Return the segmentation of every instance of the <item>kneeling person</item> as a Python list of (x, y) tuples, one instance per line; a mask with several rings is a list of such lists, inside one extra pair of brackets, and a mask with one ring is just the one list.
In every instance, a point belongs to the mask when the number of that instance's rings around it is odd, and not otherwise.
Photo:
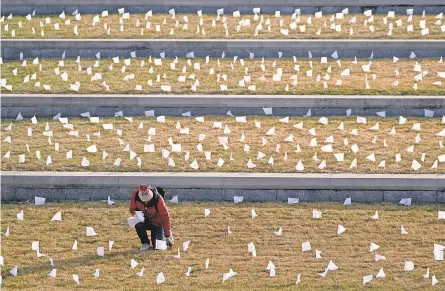
[(135, 225), (136, 231), (140, 239), (142, 245), (139, 250), (144, 251), (150, 249), (150, 242), (146, 230), (151, 230), (151, 238), (154, 250), (156, 247), (156, 240), (165, 240), (168, 246), (172, 246), (174, 242), (171, 229), (171, 221), (169, 213), (163, 198), (157, 191), (155, 188), (151, 188), (144, 184), (143, 184), (133, 191), (130, 202), (130, 211), (133, 216), (136, 211), (142, 211), (145, 219), (144, 222), (140, 222)]

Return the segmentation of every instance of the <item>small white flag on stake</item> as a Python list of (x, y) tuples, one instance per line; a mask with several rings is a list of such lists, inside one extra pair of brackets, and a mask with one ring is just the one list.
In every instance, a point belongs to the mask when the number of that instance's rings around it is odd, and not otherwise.
[(299, 198), (294, 198), (288, 197), (288, 202), (289, 206), (291, 204), (297, 204), (299, 202)]
[(408, 233), (403, 226), (402, 224), (401, 227), (401, 234), (404, 235), (408, 234)]
[(434, 286), (439, 283), (439, 282), (434, 274), (432, 277), (432, 286)]
[(9, 273), (13, 276), (15, 276), (13, 277), (17, 276), (18, 267), (16, 266), (12, 269), (11, 269)]
[(51, 221), (62, 221), (62, 218), (60, 210), (59, 212), (58, 212), (52, 217)]
[(156, 238), (156, 250), (167, 250), (167, 246), (166, 241), (162, 240), (157, 240)]
[(263, 108), (263, 110), (266, 116), (267, 115), (272, 115), (273, 114), (272, 111), (272, 107), (268, 107), (270, 108)]
[(402, 198), (399, 203), (400, 204), (406, 206), (411, 206), (412, 200), (412, 198)]
[(306, 241), (302, 243), (302, 252), (310, 251), (311, 249), (311, 245), (309, 241)]
[(422, 276), (426, 279), (429, 278), (429, 267), (428, 267), (426, 273)]
[(235, 204), (243, 202), (244, 196), (235, 196), (233, 197), (234, 201)]
[(405, 262), (404, 271), (410, 271), (414, 270), (414, 263), (412, 261), (406, 260)]
[(142, 271), (137, 272), (136, 274), (140, 277), (142, 277), (145, 269), (144, 265), (141, 270)]
[(172, 199), (169, 200), (169, 202), (174, 203), (179, 203), (178, 198), (178, 196), (173, 196)]
[(91, 227), (87, 227), (86, 230), (86, 235), (89, 236), (97, 236), (97, 234), (93, 228)]
[(36, 206), (40, 206), (45, 204), (46, 198), (40, 197), (35, 197), (35, 204)]
[(180, 252), (180, 248), (178, 248), (178, 252), (177, 255), (174, 256), (175, 259), (180, 259), (181, 257)]
[(22, 209), (17, 215), (17, 219), (21, 221), (25, 220), (24, 219), (24, 212)]
[(340, 225), (338, 225), (337, 234), (339, 235), (345, 232), (346, 230), (346, 228), (344, 226)]
[(130, 268), (133, 269), (139, 264), (133, 259), (131, 259), (130, 264)]
[(183, 250), (184, 252), (187, 251), (190, 245), (191, 241), (189, 239), (187, 242), (186, 240), (183, 244)]
[(386, 276), (385, 272), (384, 272), (383, 268), (381, 268), (376, 276), (376, 278), (385, 278)]
[(412, 169), (416, 171), (420, 169), (421, 168), (421, 164), (415, 160), (413, 160), (411, 167)]
[(373, 242), (371, 242), (369, 252), (372, 252), (380, 248), (381, 247)]
[(104, 257), (104, 247), (102, 246), (98, 247), (97, 248), (97, 255), (100, 257)]
[(363, 276), (363, 285), (364, 285), (372, 281), (373, 277), (373, 275), (371, 274), (369, 275)]
[(75, 282), (79, 285), (80, 285), (79, 278), (79, 277), (77, 274), (73, 274), (72, 277)]
[(315, 209), (313, 209), (313, 213), (312, 217), (315, 219), (320, 219), (322, 214), (321, 211), (319, 211)]

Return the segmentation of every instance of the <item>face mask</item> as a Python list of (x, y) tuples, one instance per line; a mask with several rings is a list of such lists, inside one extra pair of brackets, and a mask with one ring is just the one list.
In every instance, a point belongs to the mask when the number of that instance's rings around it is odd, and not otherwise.
[(139, 190), (138, 195), (141, 200), (141, 201), (145, 202), (149, 202), (153, 197), (153, 195), (152, 191), (148, 190), (148, 192), (140, 192)]

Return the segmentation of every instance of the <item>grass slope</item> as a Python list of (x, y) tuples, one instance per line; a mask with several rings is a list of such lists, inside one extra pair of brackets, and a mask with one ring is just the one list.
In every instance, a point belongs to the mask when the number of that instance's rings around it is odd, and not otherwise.
[[(445, 277), (443, 262), (435, 262), (432, 253), (434, 243), (445, 244), (444, 223), (437, 219), (438, 205), (405, 207), (394, 205), (363, 205), (357, 204), (347, 207), (332, 203), (305, 203), (296, 205), (272, 204), (186, 203), (169, 206), (173, 221), (173, 230), (176, 240), (175, 249), (162, 252), (138, 253), (139, 242), (135, 230), (128, 226), (126, 220), (129, 216), (127, 202), (122, 202), (110, 207), (103, 202), (71, 202), (67, 203), (48, 203), (41, 207), (25, 204), (2, 204), (2, 230), (10, 226), (10, 235), (2, 238), (2, 254), (5, 260), (5, 266), (2, 270), (4, 290), (157, 290), (357, 290), (362, 288), (362, 277), (369, 274), (375, 275), (383, 266), (387, 279), (375, 279), (367, 286), (379, 290), (437, 290), (431, 287), (431, 279), (423, 279), (422, 275), (430, 268), (430, 277), (434, 274), (441, 282)], [(325, 269), (331, 259), (340, 269), (328, 272), (327, 277), (323, 279), (317, 274)], [(48, 256), (39, 258), (31, 248), (31, 241), (40, 241), (40, 252)], [(222, 284), (222, 274), (228, 271), (230, 267), (239, 274)], [(271, 278), (265, 269), (270, 259), (276, 266), (276, 276)], [(416, 269), (411, 272), (403, 272), (404, 260), (413, 260)], [(46, 275), (51, 271), (48, 257), (53, 258), (58, 278), (51, 278)], [(247, 245), (250, 241), (255, 244), (258, 257), (254, 258), (247, 252)], [(156, 286), (156, 275), (163, 271), (167, 280), (163, 286)], [(301, 253), (301, 243), (310, 240), (312, 251)], [(99, 234), (95, 237), (86, 237), (86, 226), (91, 226)], [(49, 221), (57, 211), (62, 211), (62, 222)], [(322, 219), (312, 219), (312, 209), (322, 210)], [(96, 255), (97, 246), (105, 246), (105, 257), (101, 258)], [(191, 240), (189, 252), (182, 252), (182, 242)], [(374, 252), (384, 255), (386, 260), (374, 262)], [(8, 271), (18, 265), (18, 277), (11, 277)], [(371, 253), (369, 247), (371, 242), (380, 245), (380, 249)], [(71, 274), (78, 274), (82, 285), (76, 286)], [(338, 223), (347, 228), (345, 233), (337, 235)], [(24, 221), (17, 221), (16, 214), (24, 209)], [(135, 259), (139, 264), (134, 270), (130, 269), (130, 259)], [(301, 273), (302, 284), (295, 288), (297, 273)], [(370, 219), (377, 209), (381, 217), (376, 221)], [(315, 259), (315, 249), (322, 251), (322, 259)], [(283, 230), (282, 237), (272, 234), (281, 226)], [(177, 249), (181, 247), (181, 260), (174, 259)], [(189, 265), (193, 268), (190, 278), (184, 275)], [(408, 230), (408, 235), (400, 235), (401, 224)], [(100, 268), (100, 278), (94, 278), (93, 274), (96, 268)], [(204, 207), (211, 210), (210, 216), (204, 219)], [(78, 251), (71, 250), (74, 240), (78, 240)], [(210, 259), (209, 270), (204, 270), (204, 260)], [(253, 207), (258, 215), (255, 219), (249, 218)], [(113, 249), (108, 251), (108, 240), (115, 241)], [(143, 265), (146, 269), (142, 278), (137, 276)], [(228, 224), (233, 234), (227, 234)]]
[[(29, 119), (22, 121), (3, 120), (1, 139), (3, 141), (1, 150), (3, 171), (135, 171), (154, 172), (163, 171), (196, 172), (190, 165), (195, 158), (199, 165), (199, 171), (210, 172), (296, 172), (296, 165), (301, 160), (305, 168), (303, 172), (397, 173), (445, 173), (445, 163), (438, 163), (438, 169), (431, 169), (432, 165), (444, 151), (440, 146), (441, 137), (435, 135), (443, 129), (440, 118), (408, 118), (406, 124), (400, 125), (398, 118), (383, 118), (377, 117), (367, 118), (367, 124), (357, 124), (357, 117), (329, 117), (327, 126), (320, 123), (318, 117), (289, 117), (289, 123), (279, 122), (280, 117), (248, 116), (246, 123), (235, 122), (235, 117), (223, 116), (206, 116), (203, 124), (194, 118), (178, 117), (166, 117), (166, 123), (157, 122), (156, 118), (136, 117), (131, 122), (123, 118), (100, 118), (100, 123), (92, 123), (86, 118), (69, 118), (67, 123), (72, 124), (73, 130), (64, 128), (63, 124), (51, 119), (37, 118), (38, 122), (35, 126)], [(332, 136), (334, 140), (332, 144), (333, 152), (324, 152), (321, 147), (328, 144), (325, 139)], [(169, 167), (167, 158), (162, 157), (162, 149), (170, 151), (169, 157), (175, 162), (175, 167)], [(128, 143), (129, 151), (134, 152), (141, 160), (141, 168), (137, 164), (137, 158), (130, 159), (130, 152), (124, 150)], [(181, 144), (181, 152), (173, 152), (169, 142), (169, 137), (174, 144)], [(228, 137), (228, 150), (219, 144), (219, 137)], [(417, 172), (411, 169), (413, 159), (423, 165)], [(43, 135), (47, 123), (53, 134), (49, 142), (48, 137)], [(154, 144), (154, 152), (144, 152), (145, 145)], [(337, 153), (344, 153), (344, 162), (339, 161), (333, 156)], [(98, 152), (88, 153), (86, 148), (95, 144)], [(246, 165), (250, 158), (257, 166), (249, 170)], [(26, 154), (25, 164), (18, 164), (20, 154)], [(91, 164), (87, 167), (80, 166), (84, 156)], [(113, 124), (114, 130), (104, 130), (102, 124)], [(359, 167), (350, 169), (351, 162), (356, 158)], [(181, 134), (177, 124), (183, 129), (189, 128), (189, 134)], [(220, 157), (226, 162), (221, 168), (216, 165)], [(149, 128), (156, 128), (156, 135), (148, 136)], [(386, 168), (376, 168), (382, 160), (386, 160)], [(319, 166), (322, 160), (326, 160), (326, 168), (320, 170)], [(375, 162), (366, 159), (371, 153), (375, 154)], [(420, 131), (411, 130), (416, 123), (420, 123)], [(310, 141), (315, 138), (318, 144), (314, 147), (310, 147)], [(303, 121), (303, 129), (297, 129), (293, 126)], [(359, 152), (355, 153), (351, 150), (354, 144), (358, 145)], [(51, 156), (52, 164), (46, 166), (47, 156)], [(267, 135), (268, 130), (275, 128), (275, 135)], [(399, 152), (402, 160), (396, 163), (395, 156)], [(65, 159), (68, 151), (72, 151), (72, 159)], [(214, 128), (215, 122), (221, 122), (222, 128)], [(211, 152), (211, 160), (206, 159), (205, 152)], [(379, 131), (369, 129), (379, 123)], [(257, 160), (259, 151), (267, 155)], [(120, 166), (113, 165), (119, 157), (121, 161)], [(199, 142), (199, 134), (205, 134), (205, 138)], [(293, 142), (284, 140), (293, 134)], [(10, 159), (2, 157), (10, 150)], [(40, 151), (41, 159), (37, 159), (35, 151)], [(417, 133), (421, 139), (419, 143), (415, 143)], [(267, 163), (272, 156), (275, 165)], [(388, 135), (394, 127), (396, 135)], [(413, 152), (406, 152), (410, 146), (414, 147)], [(337, 129), (342, 122), (345, 130)], [(28, 136), (28, 128), (32, 129), (32, 136)], [(77, 130), (78, 137), (69, 134)], [(59, 143), (59, 152), (55, 151), (56, 143)], [(198, 151), (198, 144), (202, 144), (202, 152)], [(109, 155), (102, 160), (104, 150)], [(261, 128), (256, 127), (255, 121), (261, 123)], [(11, 131), (4, 130), (12, 123)], [(315, 128), (316, 137), (309, 130)], [(358, 135), (352, 135), (354, 129), (358, 130)], [(11, 143), (4, 142), (9, 135)], [(296, 152), (298, 144), (302, 152)], [(421, 162), (423, 152), (426, 160)], [(93, 136), (100, 131), (100, 137)], [(29, 144), (29, 154), (25, 145)], [(319, 161), (313, 160), (316, 154)], [(89, 134), (91, 141), (86, 141)], [(190, 153), (187, 161), (186, 152)]]

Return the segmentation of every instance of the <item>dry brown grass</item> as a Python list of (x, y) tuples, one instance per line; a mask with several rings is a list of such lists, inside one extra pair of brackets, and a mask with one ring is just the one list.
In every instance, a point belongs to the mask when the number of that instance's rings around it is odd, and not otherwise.
[[(66, 19), (71, 19), (70, 25), (65, 25), (65, 21), (57, 16), (50, 16), (50, 23), (46, 24), (45, 19), (49, 16), (38, 16), (29, 21), (24, 16), (15, 16), (10, 20), (5, 19), (5, 23), (1, 23), (2, 38), (11, 38), (11, 31), (15, 30), (16, 38), (29, 39), (38, 38), (75, 38), (80, 39), (93, 38), (149, 38), (170, 39), (175, 38), (214, 39), (223, 38), (244, 39), (248, 38), (255, 39), (384, 39), (439, 39), (444, 38), (444, 34), (441, 30), (441, 25), (434, 25), (437, 20), (434, 15), (428, 15), (424, 18), (420, 15), (413, 15), (413, 23), (407, 23), (408, 15), (396, 15), (396, 19), (388, 19), (388, 24), (384, 24), (385, 15), (374, 15), (374, 21), (365, 26), (365, 21), (369, 18), (361, 14), (353, 14), (345, 16), (344, 20), (338, 19), (333, 23), (340, 24), (342, 28), (340, 33), (330, 28), (331, 24), (330, 19), (332, 14), (324, 16), (320, 19), (315, 19), (313, 15), (300, 15), (300, 21), (295, 30), (290, 29), (291, 15), (282, 15), (283, 24), (280, 28), (280, 19), (270, 15), (264, 15), (263, 29), (258, 36), (254, 36), (255, 29), (259, 22), (254, 20), (254, 15), (244, 15), (240, 18), (235, 18), (229, 15), (227, 21), (229, 34), (227, 36), (221, 18), (216, 22), (216, 26), (212, 28), (212, 21), (216, 19), (216, 15), (203, 15), (203, 24), (200, 28), (200, 34), (196, 33), (200, 18), (195, 14), (189, 14), (188, 30), (182, 30), (185, 14), (176, 14), (176, 20), (172, 20), (170, 16), (165, 14), (155, 14), (147, 20), (151, 23), (151, 29), (145, 29), (147, 21), (142, 14), (130, 15), (130, 20), (124, 20), (124, 31), (120, 31), (119, 19), (121, 15), (113, 14), (105, 18), (101, 18), (96, 26), (92, 26), (94, 15), (82, 15), (80, 21), (76, 21), (73, 15), (67, 15)], [(421, 36), (420, 20), (425, 20), (430, 31), (429, 35)], [(237, 32), (237, 26), (242, 18), (251, 20), (251, 26), (241, 28)], [(410, 24), (414, 24), (414, 32), (408, 33), (406, 27)], [(289, 29), (289, 34), (286, 36), (280, 33), (280, 29)], [(390, 22), (394, 25), (392, 35), (388, 36)], [(306, 25), (306, 32), (300, 32), (299, 25)], [(54, 30), (54, 23), (59, 23), (61, 30)], [(74, 35), (74, 27), (77, 23), (79, 35)], [(402, 20), (402, 26), (398, 27), (395, 23), (398, 19)], [(161, 31), (156, 33), (155, 29), (156, 25), (161, 25)], [(270, 33), (266, 22), (269, 17), (271, 25)], [(354, 16), (357, 20), (355, 24), (348, 23)], [(4, 31), (4, 24), (9, 24), (9, 32)], [(312, 17), (312, 25), (307, 24), (308, 17)], [(372, 24), (376, 28), (374, 32), (369, 31)], [(41, 22), (43, 26), (44, 36), (41, 36)], [(354, 29), (354, 35), (350, 36), (350, 28)], [(315, 33), (321, 28), (321, 33), (318, 37)], [(140, 23), (140, 27), (136, 27), (137, 19)], [(110, 35), (107, 35), (107, 28), (110, 28)], [(170, 35), (171, 29), (174, 29), (174, 34)], [(177, 19), (180, 24), (175, 28)], [(22, 21), (22, 28), (17, 24)], [(205, 31), (205, 35), (202, 34), (202, 27)], [(36, 32), (32, 34), (32, 26)], [(143, 36), (140, 32), (144, 28)], [(104, 24), (108, 25), (106, 30)], [(164, 18), (166, 22), (163, 26)]]
[[(94, 68), (96, 60), (90, 59), (81, 59), (81, 71), (78, 71), (78, 64), (72, 59), (64, 60), (64, 67), (59, 67), (59, 60), (39, 60), (43, 70), (39, 72), (39, 65), (33, 65), (31, 59), (27, 60), (27, 66), (22, 68), (22, 62), (14, 61), (5, 62), (1, 67), (2, 78), (12, 85), (12, 92), (1, 88), (3, 93), (77, 93), (86, 94), (90, 93), (149, 94), (225, 94), (302, 95), (307, 94), (364, 95), (445, 95), (445, 85), (432, 85), (441, 80), (437, 73), (445, 71), (445, 63), (439, 63), (437, 59), (400, 60), (394, 64), (391, 59), (373, 59), (370, 73), (364, 73), (362, 66), (368, 64), (369, 59), (360, 59), (356, 64), (352, 64), (350, 59), (341, 59), (341, 67), (330, 57), (327, 64), (321, 64), (319, 58), (312, 59), (313, 77), (308, 77), (306, 72), (311, 70), (309, 59), (297, 59), (296, 65), (292, 59), (264, 59), (265, 72), (261, 67), (261, 59), (244, 59), (244, 68), (239, 60), (227, 59), (219, 60), (212, 57), (207, 65), (204, 58), (194, 60), (188, 65), (186, 59), (178, 59), (175, 70), (170, 70), (170, 64), (174, 59), (164, 59), (161, 66), (156, 66), (146, 58), (131, 59), (130, 65), (125, 67), (125, 73), (121, 71), (125, 61), (120, 57), (120, 63), (115, 65), (111, 59), (100, 59), (99, 67)], [(417, 82), (418, 90), (413, 89), (415, 83), (414, 76), (420, 73), (413, 70), (417, 61), (421, 66), (421, 70), (428, 72), (422, 81)], [(280, 83), (272, 80), (279, 67), (284, 70)], [(60, 74), (68, 72), (68, 81), (63, 81), (60, 75), (55, 74), (55, 68), (60, 68)], [(250, 76), (252, 82), (245, 82), (245, 87), (240, 87), (238, 82), (246, 76)], [(76, 82), (80, 82), (80, 92), (70, 90), (70, 85)], [(161, 85), (172, 85), (171, 93), (161, 92)], [(102, 73), (102, 80), (90, 81), (95, 73)], [(36, 79), (24, 84), (25, 76), (31, 77), (36, 72)], [(341, 77), (341, 72), (347, 69), (351, 69), (351, 76)], [(123, 78), (134, 73), (134, 80), (123, 81)], [(199, 79), (199, 85), (195, 92), (190, 88)], [(186, 82), (177, 82), (179, 76), (187, 76)], [(193, 69), (192, 63), (200, 63), (200, 70)], [(228, 91), (221, 91), (220, 84), (228, 85)], [(44, 84), (51, 85), (51, 90), (47, 91), (43, 88)], [(256, 85), (256, 91), (247, 90), (250, 85)], [(135, 91), (136, 85), (142, 85), (142, 91)], [(367, 77), (370, 89), (365, 88), (365, 78)], [(87, 67), (92, 67), (92, 74), (88, 76)], [(109, 92), (101, 84), (105, 81), (109, 88)], [(293, 83), (291, 76), (296, 76), (297, 84)], [(337, 80), (342, 80), (342, 86), (336, 86)], [(214, 69), (215, 75), (209, 75), (210, 68)], [(14, 68), (18, 70), (17, 76), (12, 75)], [(147, 84), (148, 80), (152, 80), (153, 86)], [(398, 86), (392, 86), (395, 81), (399, 81)], [(223, 74), (227, 74), (227, 82), (223, 78)], [(259, 80), (263, 75), (267, 79), (263, 81)], [(35, 86), (35, 82), (40, 82), (40, 87)], [(149, 68), (153, 68), (153, 73), (149, 73)], [(182, 73), (184, 67), (186, 67), (186, 73)], [(396, 78), (396, 69), (400, 74)], [(328, 87), (324, 89), (324, 80)], [(108, 69), (113, 63), (113, 70)], [(217, 82), (219, 73), (221, 81)], [(145, 65), (140, 68), (143, 60)], [(300, 66), (297, 72), (295, 66)], [(284, 89), (289, 86), (288, 92)], [(320, 79), (317, 83), (317, 75)]]
[[(64, 129), (61, 123), (48, 119), (38, 118), (39, 123), (33, 126), (30, 120), (13, 122), (12, 131), (8, 132), (2, 130), (1, 137), (2, 142), (8, 135), (12, 138), (12, 144), (3, 142), (1, 152), (2, 157), (10, 150), (11, 154), (10, 160), (2, 158), (1, 170), (8, 171), (140, 171), (146, 172), (173, 171), (195, 171), (189, 166), (196, 157), (201, 172), (296, 172), (295, 167), (299, 160), (303, 162), (306, 172), (396, 173), (445, 173), (445, 164), (440, 162), (437, 169), (430, 169), (438, 156), (444, 154), (444, 149), (440, 149), (439, 142), (442, 138), (435, 135), (443, 129), (440, 118), (429, 119), (409, 117), (406, 124), (398, 126), (398, 118), (368, 118), (368, 124), (356, 124), (356, 117), (329, 117), (329, 125), (318, 124), (318, 118), (291, 117), (289, 123), (280, 123), (278, 117), (247, 116), (247, 123), (236, 123), (234, 117), (222, 116), (205, 116), (205, 123), (201, 123), (192, 118), (167, 117), (165, 123), (158, 123), (155, 118), (135, 117), (134, 123), (121, 118), (101, 118), (101, 123), (114, 123), (114, 131), (105, 131), (100, 124), (89, 123), (88, 119), (69, 118), (69, 121), (79, 133), (79, 138), (69, 135), (69, 129)], [(162, 158), (161, 149), (171, 150), (168, 141), (169, 136), (176, 143), (182, 144), (182, 152), (169, 154), (177, 166), (173, 168), (168, 166), (168, 161)], [(321, 151), (321, 146), (326, 144), (324, 139), (334, 135), (334, 153), (345, 153), (345, 162), (337, 162), (333, 154)], [(129, 152), (122, 151), (128, 142), (132, 151), (136, 152), (142, 161), (142, 167), (138, 168), (136, 159), (130, 161)], [(51, 147), (43, 133), (46, 121), (54, 134)], [(309, 148), (310, 139), (315, 138), (308, 133), (310, 128), (316, 128), (318, 144), (316, 148)], [(420, 136), (422, 140), (419, 144), (415, 144), (416, 131), (411, 130), (414, 123), (421, 123)], [(223, 129), (212, 128), (214, 121), (220, 121), (231, 130), (230, 134), (224, 135)], [(218, 142), (220, 135), (229, 137), (229, 149), (225, 150)], [(200, 133), (206, 133), (206, 138), (202, 143), (204, 152), (199, 153), (197, 149), (198, 139)], [(144, 153), (144, 144), (155, 144), (156, 153)], [(413, 158), (421, 163), (423, 167), (417, 172), (411, 169)], [(180, 134), (176, 126), (178, 121), (182, 128), (190, 128), (190, 135)], [(149, 127), (156, 127), (156, 136), (152, 136), (152, 142), (147, 141)], [(250, 153), (244, 152), (244, 142), (239, 141), (244, 132), (246, 138), (245, 143), (250, 145)], [(86, 148), (93, 144), (97, 145), (98, 153), (87, 153)], [(90, 161), (90, 167), (82, 167), (81, 163), (83, 155)], [(303, 120), (305, 130), (298, 130), (292, 126)], [(354, 157), (358, 159), (358, 168), (348, 169)], [(276, 135), (266, 137), (266, 132), (275, 125)], [(246, 165), (249, 158), (258, 166), (249, 170)], [(323, 171), (317, 168), (321, 160), (326, 160), (327, 166)], [(26, 154), (26, 163), (18, 164), (19, 154)], [(351, 150), (351, 146), (356, 143), (360, 150), (356, 155)], [(217, 167), (217, 162), (220, 157), (226, 162), (221, 169)], [(212, 160), (205, 160), (205, 151), (212, 151)], [(376, 163), (365, 158), (372, 153), (376, 154)], [(66, 153), (73, 149), (73, 159), (65, 160)], [(376, 167), (382, 160), (386, 160), (386, 169)], [(380, 131), (368, 130), (378, 122), (380, 126)], [(394, 157), (399, 152), (403, 160), (397, 164)], [(259, 150), (267, 156), (260, 160), (256, 159)], [(118, 157), (123, 160), (118, 168), (113, 164)], [(27, 137), (27, 128), (33, 128), (33, 137)], [(414, 144), (414, 153), (408, 153), (405, 149)], [(47, 155), (52, 157), (52, 165), (46, 166)], [(3, 120), (2, 128), (7, 127), (12, 120)], [(35, 151), (40, 150), (42, 159), (37, 161)], [(292, 134), (294, 135), (294, 142), (283, 141)], [(60, 152), (55, 152), (55, 143), (60, 143)], [(185, 161), (185, 151), (190, 151), (190, 159)], [(102, 150), (110, 155), (102, 161)], [(396, 130), (396, 135), (388, 135), (393, 126)], [(345, 130), (341, 131), (336, 128), (343, 122)], [(355, 136), (350, 133), (354, 129), (358, 129), (359, 135)], [(254, 121), (260, 121), (262, 128), (256, 128)], [(99, 130), (101, 134), (100, 139), (92, 135)], [(274, 160), (274, 166), (267, 163), (271, 156)], [(421, 162), (421, 153), (426, 153), (425, 161)], [(262, 137), (267, 138), (267, 144), (262, 146)], [(295, 152), (298, 143), (301, 148), (301, 153)], [(122, 136), (117, 135), (116, 129), (122, 129)], [(124, 141), (124, 145), (119, 145), (118, 136)], [(277, 143), (281, 145), (279, 152), (275, 152)], [(87, 142), (86, 134), (91, 135), (91, 142)], [(318, 157), (319, 163), (312, 159), (316, 153)], [(288, 161), (283, 160), (285, 151), (288, 155)], [(145, 128), (137, 129), (141, 121)], [(30, 145), (30, 153), (27, 153), (26, 144)], [(348, 139), (349, 145), (344, 145), (344, 138)], [(235, 160), (230, 162), (231, 152)], [(376, 143), (370, 142), (377, 136)], [(385, 139), (389, 147), (384, 147)]]
[[(134, 230), (128, 226), (126, 220), (129, 216), (127, 202), (120, 202), (110, 208), (103, 202), (70, 202), (66, 203), (50, 203), (40, 207), (27, 204), (2, 204), (2, 230), (10, 225), (10, 236), (2, 238), (2, 254), (5, 260), (5, 266), (2, 270), (4, 290), (234, 290), (362, 290), (362, 277), (369, 274), (376, 275), (382, 266), (386, 274), (386, 279), (374, 279), (367, 287), (379, 290), (440, 290), (445, 276), (443, 262), (435, 262), (432, 253), (434, 243), (445, 244), (445, 224), (437, 218), (438, 205), (405, 207), (394, 205), (363, 205), (357, 204), (347, 207), (332, 203), (306, 203), (295, 205), (271, 204), (187, 203), (169, 206), (173, 222), (173, 231), (176, 241), (175, 248), (182, 247), (183, 241), (192, 240), (188, 253), (181, 252), (181, 260), (173, 259), (177, 251), (138, 253), (139, 241)], [(379, 244), (380, 248), (375, 252), (386, 256), (386, 261), (374, 262), (374, 253), (368, 252), (371, 241)], [(340, 269), (330, 272), (324, 280), (318, 275), (327, 265), (331, 259)], [(431, 279), (422, 279), (428, 266), (432, 277), (434, 273), (440, 282), (436, 287), (431, 287)], [(36, 252), (31, 250), (31, 241), (40, 241), (40, 251), (49, 257), (36, 258)], [(277, 266), (276, 277), (271, 278), (265, 270), (269, 259)], [(222, 284), (222, 275), (231, 268), (239, 274)], [(53, 257), (58, 278), (51, 278), (47, 276), (51, 269), (48, 258)], [(413, 260), (416, 269), (411, 272), (403, 272), (404, 260)], [(254, 242), (258, 256), (254, 259), (247, 251), (248, 242)], [(163, 286), (156, 286), (156, 275), (162, 271), (167, 279)], [(98, 237), (85, 237), (86, 226), (91, 226), (98, 232)], [(313, 249), (309, 252), (301, 253), (301, 243), (309, 240)], [(97, 246), (106, 246), (105, 258), (96, 257)], [(58, 211), (62, 212), (62, 222), (50, 222), (51, 217)], [(312, 219), (312, 209), (322, 210), (322, 218), (317, 220)], [(341, 235), (336, 235), (338, 223), (348, 229)], [(18, 265), (18, 277), (11, 277), (8, 271)], [(17, 221), (16, 214), (24, 209), (25, 221)], [(71, 274), (78, 274), (82, 285), (76, 286)], [(134, 270), (130, 269), (130, 259), (135, 259), (139, 264)], [(301, 272), (301, 285), (295, 287), (296, 275)], [(370, 219), (377, 209), (380, 216), (378, 222)], [(322, 250), (322, 259), (315, 259), (315, 249)], [(188, 266), (193, 266), (191, 277), (184, 276)], [(273, 234), (281, 225), (283, 229), (282, 237)], [(251, 220), (250, 213), (253, 207), (259, 216)], [(400, 235), (401, 224), (408, 230), (408, 235)], [(143, 265), (146, 269), (143, 277), (136, 276)], [(71, 250), (74, 240), (78, 240), (78, 251)], [(96, 268), (100, 269), (100, 278), (92, 278)], [(204, 270), (204, 260), (210, 259), (209, 270)], [(204, 208), (210, 208), (210, 217), (204, 218)], [(115, 241), (113, 249), (108, 251), (108, 240)], [(231, 227), (232, 235), (227, 235), (227, 225)]]

